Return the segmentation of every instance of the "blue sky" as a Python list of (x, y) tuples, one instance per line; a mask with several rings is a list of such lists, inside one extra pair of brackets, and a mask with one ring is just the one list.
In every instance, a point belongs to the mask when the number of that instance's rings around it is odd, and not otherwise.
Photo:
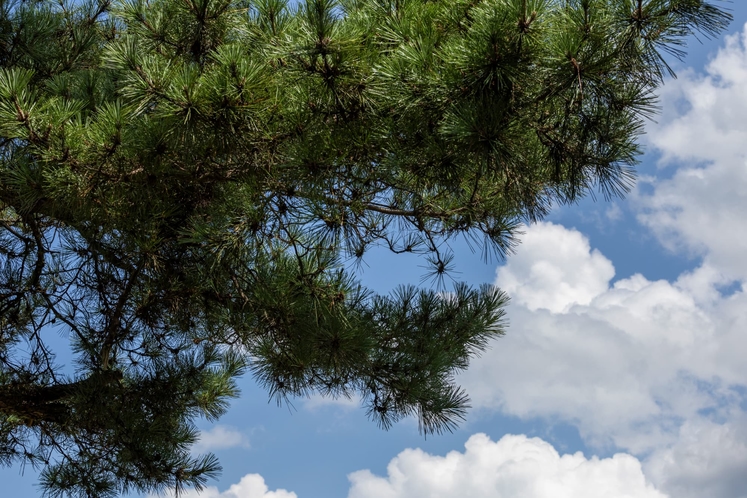
[[(404, 420), (385, 433), (368, 420), (356, 400), (299, 399), (279, 408), (248, 377), (241, 382), (243, 393), (217, 425), (204, 425), (200, 449), (216, 452), (224, 467), (223, 475), (202, 496), (208, 498), (405, 498), (435, 497), (610, 498), (746, 498), (747, 490), (747, 287), (747, 118), (747, 1), (730, 4), (736, 20), (722, 39), (690, 44), (688, 59), (675, 65), (679, 77), (661, 88), (661, 115), (648, 126), (638, 185), (624, 201), (586, 201), (556, 210), (542, 223), (527, 228), (520, 248), (505, 262), (486, 262), (464, 245), (455, 244), (458, 278), (471, 284), (496, 283), (512, 296), (509, 331), (459, 379), (471, 395), (473, 408), (455, 433), (422, 439), (414, 421)], [(368, 259), (361, 278), (378, 292), (387, 292), (400, 283), (418, 283), (423, 272), (421, 260), (376, 253)], [(16, 467), (0, 470), (4, 496), (37, 497), (36, 474), (28, 467), (23, 476)]]

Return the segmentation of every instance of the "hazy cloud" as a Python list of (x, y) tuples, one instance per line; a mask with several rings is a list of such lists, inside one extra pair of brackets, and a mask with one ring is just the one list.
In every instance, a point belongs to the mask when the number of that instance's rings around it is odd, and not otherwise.
[(232, 427), (223, 425), (216, 425), (210, 429), (201, 431), (198, 442), (194, 445), (192, 451), (195, 453), (202, 453), (236, 447), (249, 448), (250, 444), (248, 438), (238, 430)]

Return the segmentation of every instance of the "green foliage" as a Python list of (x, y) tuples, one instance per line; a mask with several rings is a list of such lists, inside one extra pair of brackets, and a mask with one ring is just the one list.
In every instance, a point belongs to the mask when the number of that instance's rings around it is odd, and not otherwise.
[[(95, 497), (202, 485), (220, 470), (214, 456), (191, 457), (196, 417), (219, 418), (238, 391), (234, 380), (248, 370), (278, 400), (317, 392), (332, 396), (361, 395), (372, 418), (385, 429), (404, 416), (416, 416), (425, 434), (451, 430), (468, 408), (467, 394), (454, 383), (454, 375), (504, 331), (505, 294), (494, 288), (442, 287), (452, 261), (446, 241), (461, 236), (502, 258), (512, 250), (520, 223), (541, 219), (550, 208), (598, 191), (607, 197), (621, 195), (631, 186), (643, 120), (655, 111), (654, 91), (670, 71), (666, 56), (680, 57), (689, 34), (717, 35), (731, 19), (724, 11), (702, 0), (313, 0), (295, 5), (281, 0), (0, 0), (0, 463), (29, 462), (42, 468), (41, 485), (49, 496)], [(405, 287), (383, 297), (360, 287), (352, 264), (374, 246), (423, 255), (440, 292)], [(70, 338), (76, 373), (65, 376), (45, 338), (56, 331)]]

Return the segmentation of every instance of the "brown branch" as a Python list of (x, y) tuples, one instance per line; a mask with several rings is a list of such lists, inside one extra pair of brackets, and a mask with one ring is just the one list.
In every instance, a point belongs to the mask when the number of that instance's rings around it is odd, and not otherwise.
[(581, 75), (581, 68), (579, 64), (573, 56), (570, 60), (573, 66), (576, 71), (579, 87), (579, 95), (580, 99), (578, 100), (583, 100), (583, 85)]
[(27, 223), (31, 228), (33, 237), (36, 245), (36, 257), (37, 259), (31, 276), (30, 277), (30, 287), (32, 291), (43, 291), (40, 288), (40, 280), (45, 264), (45, 257), (46, 251), (42, 234), (36, 221), (33, 216), (28, 217)]
[(125, 305), (130, 296), (135, 283), (138, 277), (145, 265), (145, 258), (144, 256), (132, 273), (124, 289), (118, 298), (117, 303), (105, 331), (106, 337), (102, 346), (101, 357), (102, 369), (107, 370), (109, 366), (109, 359), (112, 348), (117, 341), (117, 337), (121, 329), (120, 323)]

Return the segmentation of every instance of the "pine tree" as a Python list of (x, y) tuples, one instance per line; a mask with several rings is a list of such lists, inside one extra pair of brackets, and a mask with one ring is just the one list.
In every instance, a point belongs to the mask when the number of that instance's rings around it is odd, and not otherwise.
[[(385, 428), (404, 416), (416, 416), (425, 434), (450, 430), (463, 416), (469, 400), (453, 376), (504, 330), (505, 293), (490, 286), (474, 289), (460, 283), (450, 292), (404, 286), (383, 297), (361, 287), (352, 264), (374, 246), (423, 255), (437, 282), (453, 267), (446, 241), (461, 236), (501, 258), (512, 250), (520, 224), (541, 219), (553, 205), (572, 203), (586, 195), (621, 196), (632, 184), (644, 119), (656, 111), (655, 90), (671, 71), (667, 59), (682, 56), (685, 41), (692, 33), (715, 37), (731, 20), (724, 10), (702, 0), (308, 0), (297, 5), (279, 0), (0, 0), (0, 463), (29, 463), (41, 467), (41, 486), (49, 496), (107, 497), (125, 492), (201, 486), (220, 469), (214, 456), (190, 457), (197, 417), (218, 418), (237, 394), (236, 378), (251, 373), (277, 400), (316, 392), (332, 396), (361, 395), (371, 418)], [(51, 334), (65, 334), (73, 348), (75, 373), (58, 365), (48, 343)]]

